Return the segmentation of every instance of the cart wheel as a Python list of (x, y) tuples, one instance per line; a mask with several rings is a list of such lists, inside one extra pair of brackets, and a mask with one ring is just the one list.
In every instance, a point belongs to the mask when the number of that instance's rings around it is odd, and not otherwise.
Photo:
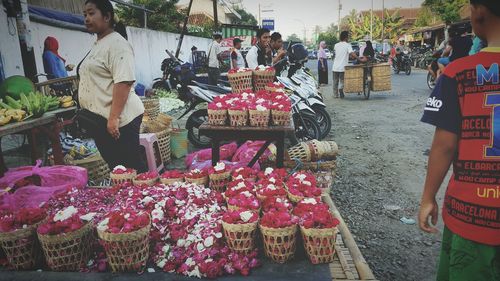
[(371, 79), (369, 78), (368, 77), (365, 81), (365, 83), (363, 87), (363, 93), (366, 100), (368, 100), (370, 96), (371, 88)]

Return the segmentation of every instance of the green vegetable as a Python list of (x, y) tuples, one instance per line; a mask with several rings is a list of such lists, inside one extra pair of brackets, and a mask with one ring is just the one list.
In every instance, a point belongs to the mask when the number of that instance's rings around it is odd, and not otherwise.
[(13, 108), (9, 106), (10, 105), (4, 103), (3, 100), (0, 99), (0, 107), (4, 108), (5, 109), (13, 109)]
[(35, 86), (31, 80), (23, 76), (16, 75), (6, 78), (0, 85), (0, 98), (7, 96), (9, 96), (16, 100), (20, 100), (20, 93), (29, 93), (35, 90)]
[(6, 96), (5, 98), (8, 105), (14, 109), (21, 109), (22, 107), (20, 102), (16, 100), (9, 96)]

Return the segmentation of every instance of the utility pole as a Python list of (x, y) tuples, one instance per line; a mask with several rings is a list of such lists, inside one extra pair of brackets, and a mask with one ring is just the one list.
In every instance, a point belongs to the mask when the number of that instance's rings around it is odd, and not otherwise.
[(342, 6), (340, 0), (339, 0), (338, 13), (338, 38), (340, 38), (340, 34), (341, 30), (340, 31), (341, 27), (340, 29), (341, 20), (340, 17)]
[(215, 31), (218, 31), (218, 12), (217, 5), (218, 0), (213, 0), (214, 19), (214, 25), (215, 23), (214, 27)]
[(382, 43), (384, 39), (385, 25), (385, 3), (384, 5), (385, 0), (382, 0), (382, 33), (381, 35), (382, 39), (381, 37)]
[(178, 44), (175, 55), (176, 59), (177, 58), (179, 57), (180, 51), (184, 37), (187, 32), (187, 25), (191, 10), (192, 6), (194, 0), (190, 0), (188, 7), (187, 15), (186, 16), (184, 20), (183, 27)]
[(373, 0), (371, 2), (370, 19), (370, 40), (373, 41)]

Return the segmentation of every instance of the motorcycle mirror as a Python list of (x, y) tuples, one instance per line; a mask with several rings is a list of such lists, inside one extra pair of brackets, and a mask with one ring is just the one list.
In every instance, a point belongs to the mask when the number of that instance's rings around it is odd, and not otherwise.
[(177, 87), (177, 91), (178, 90), (182, 88), (182, 85), (181, 84), (177, 84), (176, 89)]

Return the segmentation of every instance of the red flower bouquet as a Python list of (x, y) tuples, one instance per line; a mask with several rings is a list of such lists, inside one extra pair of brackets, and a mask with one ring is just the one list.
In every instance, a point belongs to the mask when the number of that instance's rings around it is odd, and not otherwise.
[(243, 192), (236, 194), (235, 196), (231, 197), (227, 200), (229, 209), (232, 210), (244, 210), (259, 211), (260, 207), (259, 201), (257, 199), (251, 192), (247, 191), (243, 191)]
[(231, 175), (233, 180), (246, 180), (251, 182), (255, 182), (257, 176), (257, 172), (255, 169), (248, 167), (244, 166), (246, 167), (241, 167), (234, 170), (233, 171)]
[(13, 213), (10, 213), (5, 215), (0, 218), (0, 232), (4, 233), (14, 231), (20, 229), (26, 228), (42, 221), (47, 215), (46, 209), (40, 208), (22, 208)]
[(267, 197), (262, 204), (262, 208), (264, 213), (269, 212), (292, 212), (293, 208), (293, 206), (289, 200), (285, 197), (286, 198), (280, 197)]

